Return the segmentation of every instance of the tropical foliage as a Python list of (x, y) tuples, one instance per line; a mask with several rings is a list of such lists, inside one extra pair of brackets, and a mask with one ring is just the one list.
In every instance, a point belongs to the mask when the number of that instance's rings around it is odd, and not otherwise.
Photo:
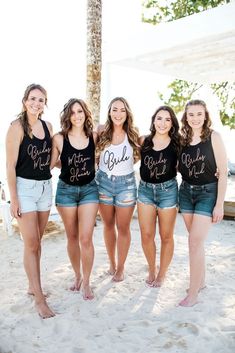
[[(162, 22), (172, 21), (196, 13), (231, 2), (228, 0), (147, 0), (143, 2), (143, 13), (142, 18), (143, 22), (147, 22), (156, 25)], [(235, 127), (235, 83), (225, 82), (212, 84), (211, 83), (210, 88), (214, 94), (218, 97), (220, 113), (220, 117), (223, 124), (229, 126), (234, 129)], [(185, 104), (191, 98), (194, 93), (202, 87), (202, 85), (177, 79), (169, 84), (167, 96), (162, 94), (163, 93), (158, 92), (159, 97), (164, 103), (172, 106), (176, 113), (182, 111)]]
[(143, 2), (143, 11), (142, 20), (149, 23), (156, 24), (163, 22), (172, 21), (196, 13), (225, 4), (230, 2), (230, 0), (147, 0)]

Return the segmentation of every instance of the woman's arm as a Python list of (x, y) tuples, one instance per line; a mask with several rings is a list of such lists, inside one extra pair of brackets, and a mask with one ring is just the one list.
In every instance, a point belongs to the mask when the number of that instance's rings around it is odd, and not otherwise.
[(105, 125), (103, 124), (99, 124), (97, 127), (96, 131), (98, 135), (99, 138), (100, 135), (104, 130)]
[(11, 215), (16, 218), (20, 217), (21, 212), (17, 194), (16, 179), (16, 166), (18, 158), (20, 145), (22, 141), (23, 137), (23, 130), (19, 122), (15, 120), (9, 128), (6, 137), (6, 170), (8, 186), (10, 195), (11, 205)]
[(140, 146), (142, 146), (146, 137), (147, 136), (143, 135), (141, 136), (140, 136), (138, 141)]
[(56, 167), (61, 168), (61, 162), (59, 159), (59, 157), (61, 153), (63, 145), (63, 136), (59, 134), (55, 134), (52, 139), (52, 151), (51, 158), (50, 169), (53, 169), (56, 165)]
[(98, 139), (98, 133), (97, 132), (93, 132), (93, 138), (95, 146), (96, 146)]
[(213, 131), (212, 136), (212, 145), (216, 162), (217, 167), (219, 176), (218, 179), (218, 183), (217, 198), (215, 206), (213, 212), (213, 216), (212, 220), (215, 224), (223, 219), (224, 212), (224, 209), (223, 209), (226, 190), (227, 184), (227, 157), (225, 147), (221, 137), (219, 133)]

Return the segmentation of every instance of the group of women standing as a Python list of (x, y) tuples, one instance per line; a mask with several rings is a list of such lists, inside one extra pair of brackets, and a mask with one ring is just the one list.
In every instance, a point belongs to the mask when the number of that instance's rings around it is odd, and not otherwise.
[[(227, 173), (226, 153), (220, 135), (211, 129), (211, 121), (205, 102), (197, 100), (191, 101), (186, 105), (182, 119), (181, 136), (179, 132), (179, 125), (173, 110), (167, 106), (159, 107), (152, 116), (149, 135), (139, 137), (138, 131), (134, 125), (132, 112), (128, 103), (123, 97), (116, 97), (109, 105), (106, 123), (94, 131), (91, 113), (84, 100), (73, 98), (66, 103), (61, 113), (61, 131), (53, 136), (51, 124), (41, 119), (47, 100), (47, 93), (43, 87), (34, 83), (27, 87), (22, 101), (23, 110), (9, 128), (6, 140), (7, 164), (7, 176), (11, 201), (11, 214), (17, 219), (24, 242), (24, 265), (29, 283), (28, 294), (34, 296), (37, 311), (42, 318), (48, 318), (55, 315), (48, 305), (41, 285), (40, 270), (41, 240), (48, 220), (52, 199), (51, 169), (56, 166), (61, 168), (56, 192), (55, 203), (64, 224), (67, 237), (67, 251), (76, 277), (70, 289), (76, 291), (82, 290), (84, 300), (91, 300), (95, 297), (89, 282), (94, 259), (94, 248), (92, 238), (98, 208), (103, 222), (105, 243), (109, 260), (109, 273), (115, 283), (124, 280), (124, 268), (131, 240), (130, 225), (136, 202), (141, 235), (142, 246), (148, 265), (148, 273), (146, 284), (152, 287), (161, 287), (174, 252), (173, 232), (179, 205), (189, 236), (190, 283), (186, 296), (179, 304), (184, 307), (196, 304), (199, 291), (205, 286), (205, 265), (204, 242), (212, 223), (220, 221), (223, 217), (223, 203), (225, 194)], [(156, 262), (156, 250), (155, 237), (157, 220), (161, 242), (160, 264), (158, 269)], [(140, 158), (140, 182), (137, 190), (134, 165)], [(177, 170), (181, 173), (182, 177), (178, 199)]]

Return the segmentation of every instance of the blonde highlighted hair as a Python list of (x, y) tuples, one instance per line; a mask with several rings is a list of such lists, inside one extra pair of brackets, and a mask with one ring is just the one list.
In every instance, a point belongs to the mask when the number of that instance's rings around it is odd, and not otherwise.
[[(39, 84), (37, 84), (33, 83), (28, 86), (25, 91), (22, 100), (22, 110), (20, 114), (18, 114), (18, 120), (19, 120), (24, 132), (24, 135), (27, 135), (31, 137), (32, 139), (32, 132), (28, 119), (27, 110), (25, 104), (29, 96), (30, 92), (37, 89), (41, 91), (41, 92), (45, 97), (45, 105), (47, 105), (47, 92), (44, 87), (43, 87)], [(41, 119), (41, 115), (44, 113), (42, 111), (39, 115), (39, 119)]]
[(124, 105), (126, 112), (126, 119), (123, 125), (123, 130), (126, 132), (128, 140), (133, 149), (133, 156), (135, 162), (139, 160), (139, 150), (138, 137), (139, 139), (138, 129), (134, 125), (133, 118), (133, 114), (129, 105), (126, 99), (122, 97), (116, 97), (112, 99), (108, 107), (107, 119), (105, 123), (103, 131), (100, 133), (99, 140), (97, 145), (96, 154), (97, 159), (99, 159), (101, 153), (106, 147), (110, 145), (112, 140), (113, 134), (113, 123), (111, 119), (110, 112), (113, 104), (117, 101), (121, 101)]

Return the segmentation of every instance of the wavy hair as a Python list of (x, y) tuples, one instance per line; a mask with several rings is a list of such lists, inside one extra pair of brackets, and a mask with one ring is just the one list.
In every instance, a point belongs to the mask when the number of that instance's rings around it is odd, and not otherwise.
[(184, 112), (181, 121), (182, 124), (181, 129), (181, 142), (183, 146), (189, 145), (191, 143), (193, 134), (192, 128), (189, 125), (187, 121), (187, 115), (188, 107), (192, 106), (199, 105), (203, 107), (205, 111), (205, 120), (202, 127), (201, 138), (202, 142), (204, 142), (208, 139), (211, 134), (212, 130), (210, 127), (211, 127), (211, 120), (206, 104), (203, 100), (199, 100), (197, 99), (195, 100), (191, 100), (186, 104)]
[(73, 114), (72, 110), (73, 104), (78, 103), (81, 107), (85, 114), (84, 130), (86, 137), (88, 137), (92, 135), (93, 129), (93, 121), (91, 113), (86, 103), (81, 99), (75, 98), (71, 98), (64, 106), (64, 107), (60, 114), (60, 121), (61, 129), (60, 134), (62, 134), (67, 140), (69, 131), (72, 129), (72, 124), (70, 120), (72, 114)]
[(123, 125), (123, 129), (126, 133), (128, 138), (128, 140), (133, 149), (133, 154), (134, 160), (135, 162), (139, 160), (139, 148), (138, 139), (139, 137), (138, 130), (134, 125), (133, 118), (133, 114), (129, 105), (126, 99), (122, 97), (117, 97), (113, 99), (112, 99), (108, 107), (108, 110), (107, 119), (104, 126), (104, 130), (101, 132), (97, 146), (97, 158), (99, 158), (101, 153), (106, 147), (110, 145), (112, 140), (113, 134), (113, 123), (111, 119), (110, 113), (113, 103), (117, 101), (121, 101), (124, 105), (126, 112), (127, 117)]
[(143, 151), (147, 151), (153, 148), (154, 145), (152, 140), (156, 132), (156, 129), (154, 123), (157, 114), (161, 111), (167, 111), (169, 114), (171, 119), (172, 125), (172, 126), (168, 134), (171, 139), (172, 142), (175, 149), (178, 155), (180, 147), (179, 125), (177, 118), (175, 114), (175, 113), (171, 107), (164, 105), (165, 106), (160, 106), (155, 112), (151, 118), (150, 133), (145, 139), (143, 145), (141, 146), (141, 150)]
[[(22, 109), (21, 113), (18, 114), (18, 120), (19, 120), (24, 132), (24, 135), (27, 135), (31, 137), (32, 139), (32, 130), (29, 123), (28, 119), (27, 110), (25, 104), (25, 103), (28, 98), (31, 91), (36, 89), (40, 90), (43, 95), (45, 96), (45, 105), (47, 105), (47, 92), (44, 87), (43, 88), (40, 84), (36, 84), (35, 83), (28, 85), (24, 93), (24, 95), (22, 99)], [(42, 111), (39, 115), (39, 119), (41, 119), (41, 115), (44, 113)]]

